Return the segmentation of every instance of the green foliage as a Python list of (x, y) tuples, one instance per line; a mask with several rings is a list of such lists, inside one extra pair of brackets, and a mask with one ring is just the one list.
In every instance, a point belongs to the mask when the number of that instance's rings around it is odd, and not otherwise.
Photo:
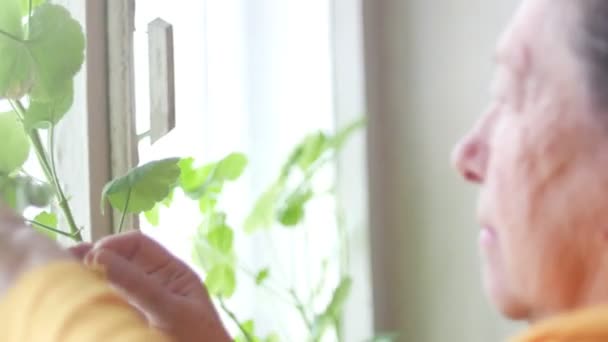
[[(194, 166), (194, 158), (183, 159), (179, 165), (181, 170), (180, 183), (181, 188), (187, 195), (193, 199), (200, 199), (206, 195), (213, 199), (213, 196), (218, 194), (222, 191), (225, 181), (234, 181), (238, 179), (244, 171), (247, 165), (247, 158), (242, 153), (233, 153), (216, 163), (211, 163), (198, 168)], [(207, 210), (209, 206), (214, 205), (208, 201), (205, 203), (201, 203), (201, 211)]]
[(296, 189), (293, 193), (289, 194), (284, 202), (283, 207), (278, 210), (277, 215), (278, 220), (284, 227), (293, 227), (299, 224), (304, 219), (305, 211), (305, 206), (313, 197), (313, 193), (309, 185), (305, 183), (302, 187)]
[(207, 234), (207, 240), (212, 247), (222, 253), (226, 254), (232, 252), (234, 236), (233, 230), (225, 224), (214, 228)]
[(181, 171), (179, 183), (183, 191), (189, 196), (194, 199), (200, 198), (200, 193), (207, 182), (216, 166), (216, 163), (210, 164), (203, 167), (197, 168), (194, 167), (194, 158), (185, 158), (180, 161), (179, 166)]
[(297, 164), (302, 170), (306, 170), (310, 168), (323, 154), (327, 149), (331, 147), (329, 143), (330, 139), (322, 132), (317, 132), (319, 133), (312, 134), (306, 137), (300, 145), (301, 152), (297, 160)]
[[(281, 170), (277, 179), (259, 198), (244, 224), (245, 231), (249, 233), (271, 228), (276, 221), (285, 227), (294, 227), (302, 223), (305, 217), (305, 209), (308, 202), (314, 198), (314, 193), (311, 188), (311, 180), (323, 166), (334, 160), (336, 155), (351, 136), (365, 126), (365, 119), (360, 119), (345, 127), (332, 136), (322, 132), (318, 132), (307, 136), (294, 148)], [(294, 187), (289, 185), (293, 183), (298, 185)], [(298, 182), (289, 182), (294, 179)]]
[(61, 6), (47, 3), (41, 5), (34, 10), (29, 21), (29, 30), (25, 29), (21, 23), (22, 7), (20, 0), (3, 0), (3, 14), (0, 18), (0, 53), (3, 57), (0, 61), (0, 98), (20, 99), (31, 91), (31, 98), (41, 101), (54, 101), (59, 96), (65, 96), (65, 90), (83, 64), (84, 58), (84, 36), (80, 24), (70, 16), (69, 12)]
[(152, 226), (156, 227), (159, 225), (160, 221), (160, 203), (157, 203), (152, 209), (145, 212), (144, 211), (144, 215), (146, 219)]
[(241, 324), (242, 331), (240, 335), (235, 338), (235, 342), (280, 342), (278, 335), (274, 334), (269, 335), (265, 338), (261, 338), (256, 335), (255, 323), (253, 320), (249, 320)]
[(254, 208), (246, 220), (244, 225), (245, 227), (245, 231), (249, 233), (272, 226), (275, 220), (275, 207), (281, 194), (282, 184), (275, 184), (268, 189), (257, 201)]
[(356, 133), (365, 127), (367, 123), (366, 117), (363, 117), (357, 120), (356, 120), (338, 131), (331, 141), (331, 144), (334, 149), (338, 150), (342, 149), (345, 143)]
[(0, 55), (3, 57), (0, 60), (0, 99), (5, 98), (20, 98), (30, 90), (34, 83), (35, 78), (30, 66), (31, 62), (31, 57), (21, 45), (25, 33), (21, 21), (21, 10), (20, 3), (16, 0), (2, 0), (0, 14)]
[(14, 112), (9, 112), (7, 113), (0, 113), (0, 137), (2, 137), (2, 148), (0, 148), (0, 174), (7, 175), (17, 170), (24, 164), (28, 157), (30, 149), (30, 144), (27, 136), (24, 131), (23, 126)]
[(330, 325), (338, 321), (342, 313), (346, 301), (350, 293), (352, 286), (352, 280), (350, 277), (346, 277), (341, 280), (339, 285), (335, 290), (331, 299), (325, 310), (315, 318), (315, 319), (312, 331), (313, 340), (316, 341), (320, 339)]
[(241, 153), (232, 153), (220, 161), (217, 165), (216, 169), (214, 170), (213, 177), (215, 181), (235, 181), (241, 176), (245, 169), (248, 163), (248, 161), (245, 155)]
[(264, 268), (258, 272), (255, 278), (256, 285), (260, 286), (261, 285), (269, 278), (270, 274), (270, 269), (268, 268)]
[(22, 14), (23, 16), (27, 16), (32, 9), (32, 11), (36, 8), (42, 4), (46, 2), (46, 0), (21, 0), (21, 6)]
[[(13, 108), (13, 113), (0, 114), (0, 135), (5, 141), (0, 153), (0, 195), (11, 207), (20, 212), (31, 206), (46, 207), (57, 197), (57, 206), (61, 208), (73, 234), (69, 236), (77, 240), (81, 239), (79, 232), (54, 167), (54, 163), (49, 152), (53, 150), (53, 146), (44, 146), (37, 130), (44, 128), (51, 128), (61, 120), (71, 107), (73, 100), (73, 79), (82, 66), (84, 59), (85, 40), (81, 25), (74, 19), (64, 7), (41, 0), (0, 0), (0, 83), (0, 99), (8, 99)], [(30, 146), (34, 148), (48, 183), (33, 181), (29, 177), (16, 173), (22, 166), (29, 154)], [(28, 109), (23, 105), (22, 100), (29, 104)], [(39, 218), (49, 219), (48, 215)], [(51, 225), (45, 225), (51, 229)]]
[(173, 158), (151, 162), (131, 170), (128, 174), (109, 183), (105, 187), (103, 191), (102, 198), (107, 199), (114, 208), (124, 213), (141, 213), (153, 209), (156, 204), (166, 199), (176, 184), (180, 176), (179, 158)]
[(23, 42), (23, 48), (27, 49), (32, 58), (31, 69), (34, 73), (36, 82), (32, 92), (32, 98), (39, 100), (51, 100), (59, 96), (64, 96), (67, 88), (81, 67), (84, 61), (84, 51), (85, 45), (84, 36), (80, 24), (70, 16), (69, 12), (61, 6), (50, 4), (43, 4), (34, 10), (30, 23), (30, 33), (28, 39)]
[(34, 228), (39, 232), (45, 235), (49, 238), (53, 240), (57, 240), (57, 233), (50, 229), (57, 229), (58, 220), (56, 215), (48, 212), (43, 212), (36, 216), (32, 224)]
[(56, 97), (49, 100), (40, 100), (33, 98), (31, 99), (29, 108), (27, 110), (24, 119), (24, 125), (27, 130), (38, 129), (45, 129), (56, 125), (65, 115), (73, 105), (73, 97), (74, 95), (73, 82), (69, 81), (66, 85), (63, 91), (58, 91)]
[(218, 264), (213, 267), (207, 274), (205, 281), (205, 285), (207, 286), (209, 293), (215, 296), (220, 297), (227, 298), (231, 297), (234, 293), (236, 289), (236, 277), (234, 268), (229, 265), (225, 264)]

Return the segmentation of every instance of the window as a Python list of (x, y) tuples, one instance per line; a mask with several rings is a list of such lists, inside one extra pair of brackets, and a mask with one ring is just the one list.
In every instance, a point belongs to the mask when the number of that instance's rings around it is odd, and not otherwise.
[[(138, 135), (149, 130), (148, 59), (146, 26), (158, 16), (173, 25), (174, 32), (177, 129), (153, 146), (144, 140), (140, 145), (140, 162), (174, 155), (189, 155), (202, 162), (214, 161), (233, 151), (244, 151), (250, 158), (249, 170), (244, 179), (229, 190), (223, 202), (231, 224), (239, 230), (255, 198), (277, 177), (281, 164), (298, 142), (307, 134), (320, 129), (333, 131), (334, 115), (330, 22), (330, 5), (325, 1), (272, 0), (254, 3), (242, 1), (223, 1), (219, 2), (189, 1), (177, 6), (165, 1), (145, 1), (137, 4), (135, 43), (137, 117)], [(311, 209), (308, 236), (301, 231), (286, 231), (250, 238), (238, 233), (237, 241), (241, 262), (246, 269), (257, 270), (273, 264), (273, 280), (285, 288), (306, 286), (319, 275), (320, 269), (310, 269), (311, 265), (321, 265), (321, 260), (313, 260), (317, 253), (331, 255), (335, 242), (327, 232), (335, 223), (333, 217), (333, 198), (328, 198)], [(256, 318), (257, 330), (280, 332), (283, 337), (303, 336), (303, 326), (291, 307), (286, 307), (263, 290), (257, 290), (239, 274), (240, 290), (232, 303), (241, 318)], [(200, 220), (187, 200), (182, 200), (161, 219), (161, 227), (151, 228), (142, 220), (143, 229), (160, 240), (186, 261), (190, 261), (190, 239)], [(284, 326), (285, 321), (275, 318), (293, 315), (290, 326)], [(277, 255), (287, 255), (286, 259), (276, 260)], [(271, 244), (276, 250), (267, 249)]]

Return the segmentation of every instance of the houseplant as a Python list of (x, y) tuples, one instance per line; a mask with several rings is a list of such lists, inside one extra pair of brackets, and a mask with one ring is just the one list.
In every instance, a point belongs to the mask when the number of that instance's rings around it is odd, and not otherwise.
[[(76, 221), (56, 167), (54, 155), (55, 127), (70, 110), (74, 99), (74, 78), (84, 62), (85, 38), (81, 26), (64, 7), (41, 0), (0, 0), (0, 99), (8, 102), (12, 110), (0, 114), (0, 136), (4, 140), (0, 152), (0, 198), (19, 213), (28, 208), (39, 208), (39, 213), (28, 221), (32, 227), (54, 239), (61, 235), (76, 242), (83, 241), (81, 228)], [(193, 259), (206, 273), (205, 282), (211, 293), (240, 330), (239, 341), (277, 341), (278, 337), (272, 334), (262, 339), (256, 335), (254, 321), (242, 321), (228, 308), (224, 300), (237, 292), (238, 252), (234, 244), (235, 229), (229, 225), (229, 215), (218, 206), (225, 183), (237, 181), (247, 166), (247, 156), (234, 152), (219, 161), (198, 167), (193, 158), (172, 158), (151, 162), (133, 169), (125, 175), (108, 183), (101, 196), (122, 214), (118, 231), (122, 230), (126, 215), (144, 213), (151, 223), (157, 223), (161, 207), (170, 207), (173, 193), (179, 190), (198, 204), (201, 223), (193, 240)], [(334, 162), (337, 154), (348, 138), (362, 126), (363, 122), (359, 121), (333, 135), (319, 132), (310, 135), (297, 145), (279, 172), (276, 180), (258, 200), (243, 228), (248, 233), (270, 229), (297, 229), (304, 220), (307, 205), (318, 196), (312, 182), (318, 172)], [(319, 306), (303, 300), (294, 289), (283, 289), (308, 331), (307, 339), (316, 341), (334, 330), (341, 341), (340, 326), (343, 306), (349, 294), (352, 281), (344, 268), (337, 284), (326, 284), (321, 281), (319, 287), (329, 288), (331, 295)], [(44, 181), (31, 176), (22, 168), (30, 154), (34, 152), (44, 174)], [(274, 270), (265, 268), (249, 274), (259, 287), (268, 287)], [(62, 215), (66, 227), (59, 227), (57, 214)], [(347, 246), (344, 240), (338, 248), (346, 252)], [(307, 297), (323, 290), (316, 287)], [(339, 234), (346, 228), (338, 224)], [(55, 214), (49, 207), (58, 208)]]

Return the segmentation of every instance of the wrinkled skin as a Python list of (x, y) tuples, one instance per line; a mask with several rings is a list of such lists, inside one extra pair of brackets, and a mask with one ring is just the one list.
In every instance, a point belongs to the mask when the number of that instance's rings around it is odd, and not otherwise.
[(184, 263), (172, 255), (163, 247), (141, 233), (133, 232), (109, 237), (94, 245), (82, 244), (72, 249), (72, 253), (83, 259), (85, 263), (93, 267), (103, 267), (109, 280), (148, 321), (150, 325), (161, 330), (174, 337), (177, 342), (214, 341), (231, 341), (199, 277)]
[(571, 39), (574, 26), (579, 18), (573, 2), (548, 0), (529, 0), (524, 2), (499, 43), (496, 60), (496, 74), (492, 89), (492, 99), (488, 109), (473, 128), (454, 149), (453, 162), (464, 179), (479, 186), (478, 220), (481, 227), (480, 246), (483, 262), (484, 284), (489, 297), (505, 315), (517, 319), (535, 320), (583, 307), (608, 302), (607, 268), (608, 192), (608, 114), (592, 107), (581, 58), (572, 46)]

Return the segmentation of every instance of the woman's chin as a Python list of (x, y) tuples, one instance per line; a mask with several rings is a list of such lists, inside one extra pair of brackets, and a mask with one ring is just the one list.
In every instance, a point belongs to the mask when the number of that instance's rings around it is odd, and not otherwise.
[(503, 277), (495, 274), (495, 270), (492, 269), (486, 264), (483, 271), (483, 283), (485, 292), (494, 307), (505, 317), (515, 320), (524, 320), (528, 319), (529, 310), (508, 288), (507, 283)]

